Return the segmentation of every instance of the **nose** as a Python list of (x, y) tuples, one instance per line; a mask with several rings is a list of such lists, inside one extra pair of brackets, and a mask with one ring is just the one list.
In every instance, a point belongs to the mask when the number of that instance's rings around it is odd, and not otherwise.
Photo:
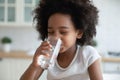
[(55, 46), (59, 38), (58, 36), (48, 36), (48, 40), (52, 46)]
[(61, 37), (58, 36), (55, 36), (51, 35), (53, 36), (48, 36), (48, 40), (57, 40)]
[(53, 35), (49, 35), (48, 38), (53, 38), (51, 39), (57, 40), (61, 37), (60, 36), (58, 32), (55, 32)]

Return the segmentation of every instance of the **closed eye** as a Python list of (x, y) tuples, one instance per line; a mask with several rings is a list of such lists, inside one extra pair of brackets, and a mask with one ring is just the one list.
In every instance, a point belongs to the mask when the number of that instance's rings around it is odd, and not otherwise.
[(62, 31), (64, 32), (61, 32), (59, 33), (64, 35), (68, 33), (67, 31)]

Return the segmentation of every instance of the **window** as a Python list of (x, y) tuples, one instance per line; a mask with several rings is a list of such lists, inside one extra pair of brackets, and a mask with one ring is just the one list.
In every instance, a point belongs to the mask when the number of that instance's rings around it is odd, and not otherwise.
[(0, 0), (0, 25), (6, 26), (13, 25), (24, 25), (22, 26), (27, 25), (31, 25), (33, 20), (33, 17), (32, 12), (37, 3), (41, 0)]
[(9, 22), (10, 21), (11, 22), (15, 21), (15, 0), (0, 0), (0, 15), (1, 13), (0, 17), (0, 21), (3, 22), (4, 20), (4, 22), (8, 21)]
[(5, 5), (4, 7), (5, 1), (4, 0), (0, 0), (0, 20), (2, 23), (5, 19), (4, 17), (5, 15)]
[(27, 22), (31, 22), (32, 18), (32, 13), (33, 1), (31, 0), (24, 0), (25, 5), (24, 6), (24, 21)]

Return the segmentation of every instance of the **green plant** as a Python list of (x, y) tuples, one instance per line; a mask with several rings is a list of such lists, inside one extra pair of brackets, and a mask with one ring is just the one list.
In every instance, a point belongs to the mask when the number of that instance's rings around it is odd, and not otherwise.
[(1, 43), (4, 44), (8, 43), (12, 43), (12, 42), (11, 38), (7, 37), (3, 37), (1, 40)]

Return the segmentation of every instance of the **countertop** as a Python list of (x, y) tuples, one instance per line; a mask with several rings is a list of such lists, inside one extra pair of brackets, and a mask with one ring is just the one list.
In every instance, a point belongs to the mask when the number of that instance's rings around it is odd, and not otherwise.
[(34, 57), (32, 55), (28, 55), (27, 52), (28, 51), (16, 51), (6, 52), (0, 51), (0, 58), (14, 58), (27, 59), (32, 59)]
[(120, 62), (120, 57), (102, 57), (102, 61), (105, 62)]
[[(0, 58), (13, 58), (26, 59), (32, 59), (33, 57), (33, 55), (28, 55), (26, 51), (12, 51), (8, 53), (6, 53), (2, 51), (0, 51)], [(120, 57), (102, 57), (102, 61), (105, 62), (120, 62)]]

